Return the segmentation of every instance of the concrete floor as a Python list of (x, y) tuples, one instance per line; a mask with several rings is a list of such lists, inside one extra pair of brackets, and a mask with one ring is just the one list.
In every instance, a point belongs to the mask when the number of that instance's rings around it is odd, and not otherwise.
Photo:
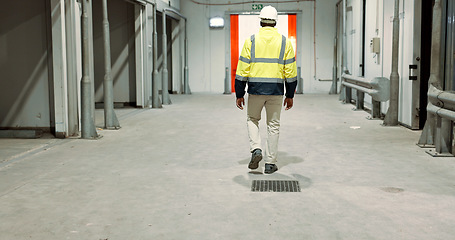
[[(352, 111), (353, 106), (340, 104), (336, 95), (300, 95), (295, 97), (295, 108), (283, 113), (278, 161), (279, 171), (271, 175), (265, 175), (258, 171), (251, 172), (247, 167), (250, 158), (246, 128), (246, 112), (238, 110), (234, 104), (234, 96), (194, 94), (189, 96), (171, 95), (173, 104), (162, 109), (126, 109), (116, 110), (122, 126), (118, 131), (98, 130), (103, 137), (98, 140), (67, 139), (63, 140), (48, 138), (33, 140), (0, 139), (0, 240), (39, 239), (115, 240), (136, 239), (327, 239), (455, 239), (455, 158), (433, 158), (416, 145), (421, 131), (412, 131), (402, 127), (382, 127), (379, 120), (367, 120), (368, 112)], [(302, 189), (300, 193), (259, 193), (250, 191), (252, 180), (298, 180)], [(102, 126), (102, 118), (98, 117), (97, 125)], [(102, 117), (102, 111), (97, 110), (97, 115)], [(265, 123), (261, 130), (265, 135)]]

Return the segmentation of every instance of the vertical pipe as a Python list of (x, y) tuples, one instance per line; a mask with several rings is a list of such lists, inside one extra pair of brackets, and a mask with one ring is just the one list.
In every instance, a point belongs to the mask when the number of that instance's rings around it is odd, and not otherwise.
[[(347, 6), (347, 2), (348, 1), (344, 0), (342, 2), (342, 32), (342, 68), (343, 74), (350, 74), (348, 69), (347, 68), (347, 35), (346, 30)], [(340, 100), (344, 100), (346, 104), (351, 102), (351, 92), (352, 94), (351, 88), (342, 85), (342, 94), (340, 94)]]
[(350, 74), (348, 69), (347, 68), (347, 42), (346, 23), (347, 14), (346, 3), (347, 5), (346, 0), (343, 0), (342, 4), (343, 6), (343, 14), (342, 18), (343, 30), (343, 38), (342, 55), (343, 59), (342, 61), (343, 73)]
[(314, 78), (316, 81), (317, 75), (317, 59), (316, 52), (317, 54), (316, 35), (316, 1), (313, 2), (314, 9), (313, 18), (314, 16), (313, 23), (313, 37), (314, 43), (313, 47), (314, 53)]
[(121, 127), (116, 116), (114, 109), (113, 84), (111, 77), (111, 64), (110, 41), (110, 33), (108, 17), (108, 13), (107, 0), (102, 0), (103, 16), (103, 29), (104, 51), (104, 68), (105, 72), (103, 89), (104, 88), (104, 121), (106, 129), (117, 129)]
[(399, 20), (399, 0), (395, 0), (394, 16), (393, 21), (393, 27), (392, 58), (392, 71), (390, 77), (390, 83), (391, 81), (390, 90), (390, 96), (389, 107), (384, 120), (384, 126), (394, 126), (398, 125), (398, 114), (399, 82), (398, 66), (399, 40), (399, 27), (400, 29)]
[(166, 13), (164, 9), (162, 13), (163, 29), (162, 44), (163, 48), (162, 50), (163, 56), (163, 60), (162, 81), (162, 104), (167, 105), (171, 104), (170, 97), (169, 99), (168, 84), (168, 79), (167, 58), (167, 44), (166, 23)]
[(303, 94), (303, 81), (301, 77), (301, 67), (297, 67), (297, 89), (296, 93), (299, 94)]
[(362, 5), (362, 36), (361, 41), (362, 41), (361, 45), (362, 51), (361, 49), (362, 54), (361, 65), (361, 76), (365, 76), (365, 40), (366, 32), (365, 34), (366, 26), (366, 0), (363, 0)]
[(446, 73), (446, 78), (445, 76), (446, 81), (445, 84), (446, 90), (452, 90), (452, 81), (454, 80), (453, 75), (453, 69), (452, 67), (454, 63), (453, 60), (453, 56), (454, 36), (454, 23), (452, 20), (454, 16), (453, 7), (453, 1), (448, 1), (447, 4), (447, 17), (448, 21), (446, 21), (447, 27), (447, 47), (446, 54), (446, 62), (445, 66), (447, 70)]
[[(347, 67), (347, 0), (343, 0), (343, 48), (343, 72), (346, 74), (350, 74), (350, 73)], [(352, 97), (352, 91), (350, 87), (344, 87), (345, 91), (345, 102), (347, 103), (351, 103)]]
[(97, 137), (97, 135), (93, 119), (91, 108), (92, 101), (90, 71), (90, 63), (89, 40), (89, 25), (87, 0), (82, 0), (82, 24), (81, 28), (82, 32), (82, 63), (83, 61), (82, 69), (81, 94), (81, 137), (84, 139), (92, 139)]
[(144, 62), (145, 66), (144, 66), (147, 70), (145, 74), (146, 83), (145, 86), (146, 90), (145, 92), (148, 99), (146, 105), (148, 108), (152, 108), (153, 96), (152, 90), (153, 78), (153, 21), (153, 4), (147, 4), (145, 7), (145, 12), (146, 12), (144, 21), (145, 23), (145, 29), (144, 36), (147, 47), (146, 57), (146, 61)]
[(231, 94), (230, 84), (231, 86), (229, 79), (229, 69), (227, 66), (225, 69), (225, 85), (224, 90), (225, 88), (224, 94)]
[(89, 40), (88, 44), (89, 48), (89, 55), (90, 60), (89, 69), (89, 74), (91, 81), (91, 98), (92, 104), (90, 105), (91, 109), (92, 122), (94, 123), (95, 121), (95, 106), (94, 102), (95, 96), (95, 88), (94, 79), (95, 79), (94, 75), (95, 71), (94, 64), (94, 52), (93, 31), (93, 1), (95, 0), (89, 0), (88, 3), (87, 7), (88, 21), (88, 36)]
[[(455, 44), (455, 3), (452, 1), (450, 1), (451, 6), (450, 11), (451, 11), (452, 25), (452, 30), (453, 28), (451, 35), (452, 40), (451, 44), (451, 48), (453, 52), (455, 52), (455, 48), (454, 50)], [(451, 64), (451, 77), (447, 79), (446, 91), (447, 90), (455, 91), (455, 85), (454, 70), (454, 69)], [(452, 63), (454, 63), (453, 58), (450, 59), (452, 59)]]
[(378, 27), (379, 21), (379, 0), (376, 0), (376, 13), (375, 28), (375, 32), (376, 36), (379, 36), (379, 25)]
[(188, 44), (187, 23), (187, 19), (185, 19), (185, 57), (184, 76), (184, 93), (187, 94), (191, 94), (191, 91), (189, 85), (189, 77), (188, 58)]
[(156, 17), (157, 13), (157, 7), (156, 2), (153, 8), (153, 69), (152, 90), (152, 108), (161, 108), (162, 106), (159, 96), (158, 83), (158, 79), (159, 75), (158, 70), (158, 63), (157, 65), (158, 59), (157, 54), (158, 48), (157, 25), (156, 23), (157, 19)]
[(337, 92), (337, 47), (338, 29), (338, 5), (334, 5), (336, 6), (336, 15), (335, 28), (334, 47), (333, 59), (332, 76), (332, 84), (329, 94), (336, 94)]

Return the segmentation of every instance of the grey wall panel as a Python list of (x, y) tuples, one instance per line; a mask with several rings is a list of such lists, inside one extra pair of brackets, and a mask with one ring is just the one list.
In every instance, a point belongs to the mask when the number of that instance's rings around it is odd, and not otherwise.
[(0, 71), (1, 75), (0, 80), (0, 127), (15, 127), (22, 128), (33, 127), (46, 128), (50, 127), (49, 90), (48, 55), (47, 50), (46, 13), (46, 4), (45, 0), (29, 0), (25, 1), (4, 1), (0, 10)]

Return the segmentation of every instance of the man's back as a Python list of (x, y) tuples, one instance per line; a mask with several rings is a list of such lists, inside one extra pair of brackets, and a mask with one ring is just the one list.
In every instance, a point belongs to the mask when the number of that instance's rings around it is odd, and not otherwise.
[[(236, 93), (239, 93), (238, 97), (243, 96), (244, 85), (248, 82), (248, 93), (260, 95), (283, 95), (285, 82), (295, 82), (297, 74), (296, 70), (295, 57), (291, 42), (279, 33), (277, 29), (273, 27), (262, 27), (257, 34), (252, 35), (250, 39), (246, 39), (242, 50), (237, 69), (236, 84)], [(294, 94), (293, 91), (289, 91), (288, 96), (292, 98)]]
[(258, 46), (257, 50), (256, 51), (256, 57), (261, 58), (275, 58), (278, 56), (281, 49), (282, 41), (282, 35), (277, 32), (279, 31), (275, 28), (269, 27), (264, 27), (258, 30), (260, 31), (255, 35), (256, 46)]

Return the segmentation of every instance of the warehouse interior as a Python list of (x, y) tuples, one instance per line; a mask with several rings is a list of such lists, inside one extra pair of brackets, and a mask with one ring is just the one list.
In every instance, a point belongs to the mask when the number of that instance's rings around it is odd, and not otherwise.
[[(0, 10), (0, 217), (0, 239), (255, 239), (259, 237), (266, 239), (451, 239), (455, 233), (454, 137), (455, 105), (454, 51), (455, 47), (455, 4), (449, 0), (271, 0), (250, 1), (244, 0), (28, 0), (5, 2)], [(277, 173), (263, 175), (264, 161), (258, 170), (247, 169), (250, 156), (245, 112), (235, 106), (234, 81), (239, 55), (245, 41), (260, 28), (258, 14), (267, 4), (275, 7), (279, 14), (276, 29), (293, 42), (298, 72), (298, 80), (293, 109), (282, 112)], [(287, 187), (257, 192), (254, 186), (261, 181), (298, 184), (298, 192), (290, 192)], [(263, 138), (267, 135), (267, 125), (262, 121), (260, 127)]]

